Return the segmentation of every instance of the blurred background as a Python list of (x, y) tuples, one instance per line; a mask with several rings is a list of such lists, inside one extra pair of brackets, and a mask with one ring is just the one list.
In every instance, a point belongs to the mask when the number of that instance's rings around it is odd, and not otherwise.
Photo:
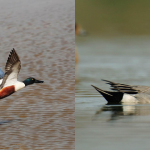
[(100, 80), (105, 79), (116, 82), (132, 85), (150, 85), (150, 29), (150, 2), (146, 0), (142, 1), (126, 0), (122, 1), (116, 0), (76, 0), (75, 9), (75, 17), (76, 23), (89, 33), (85, 36), (76, 35), (76, 50), (78, 53), (79, 60), (76, 64), (76, 75), (75, 96), (76, 136), (76, 149), (81, 150), (91, 150), (103, 149), (107, 150), (112, 149), (120, 149), (124, 150), (137, 149), (149, 149), (150, 145), (149, 143), (150, 133), (150, 104), (123, 104), (116, 106), (106, 105), (107, 103), (105, 99), (90, 85), (92, 84), (107, 91), (110, 87)]
[(95, 1), (89, 0), (76, 0), (76, 13), (75, 11), (76, 18), (76, 22), (81, 24), (89, 33), (93, 35), (103, 36), (107, 36), (128, 35), (149, 35), (150, 33), (150, 28), (149, 30), (150, 22), (149, 14), (150, 12), (150, 8), (149, 10), (150, 2), (147, 0), (145, 0), (142, 2), (139, 0), (136, 1), (132, 0), (121, 1), (117, 0), (112, 0), (114, 1), (108, 0), (93, 0)]

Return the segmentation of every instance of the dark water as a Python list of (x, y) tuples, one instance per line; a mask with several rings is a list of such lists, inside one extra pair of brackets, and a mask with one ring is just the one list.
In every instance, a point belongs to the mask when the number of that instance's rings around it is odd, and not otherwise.
[(59, 0), (41, 0), (25, 1), (21, 0), (3, 1), (1, 0), (0, 11), (0, 66), (4, 71), (5, 64), (11, 49), (15, 48), (21, 60), (22, 67), (19, 76), (19, 80), (23, 80), (28, 77), (32, 76), (40, 80), (44, 80), (44, 84), (37, 84), (29, 86), (6, 98), (0, 101), (0, 149), (43, 150), (70, 149), (74, 149), (74, 72), (74, 5), (74, 1), (66, 0), (63, 1)]
[(78, 37), (77, 42), (78, 50), (80, 57), (80, 62), (78, 66), (78, 70), (76, 76), (76, 84), (75, 88), (76, 92), (75, 105), (76, 132), (75, 137), (76, 141), (75, 145), (77, 150), (100, 150), (98, 149), (107, 150), (114, 150), (118, 149), (125, 150), (132, 150), (134, 149), (139, 150), (144, 149), (146, 150), (150, 148), (150, 142), (149, 144), (150, 134), (150, 104), (141, 104), (129, 103), (117, 105), (105, 105), (107, 104), (106, 100), (90, 85), (94, 85), (106, 90), (110, 89), (108, 85), (100, 79), (105, 79), (116, 82), (120, 82), (125, 84), (136, 85), (150, 85), (150, 49), (149, 51), (150, 43), (150, 36), (122, 36), (114, 38), (109, 38), (95, 37), (89, 36), (87, 37)]

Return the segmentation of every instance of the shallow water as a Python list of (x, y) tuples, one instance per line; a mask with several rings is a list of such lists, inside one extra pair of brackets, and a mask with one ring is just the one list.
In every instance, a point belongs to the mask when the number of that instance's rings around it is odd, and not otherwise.
[(19, 80), (23, 80), (30, 76), (32, 76), (40, 80), (44, 80), (44, 84), (37, 84), (29, 86), (0, 101), (0, 149), (11, 149), (34, 150), (32, 149), (40, 150), (73, 149), (74, 147), (74, 72), (74, 5), (75, 7), (74, 1), (66, 0), (63, 1), (59, 0), (38, 0), (28, 1), (18, 0), (4, 1), (0, 0), (1, 3), (0, 8), (0, 29), (1, 33), (0, 36), (0, 66), (4, 71), (5, 64), (11, 49), (15, 48), (21, 60), (22, 67), (19, 76)]
[(80, 57), (80, 61), (76, 75), (76, 84), (75, 88), (76, 92), (75, 105), (75, 118), (76, 122), (75, 127), (76, 127), (75, 134), (75, 145), (77, 150), (96, 150), (100, 149), (107, 150), (113, 149), (130, 150), (136, 149), (138, 150), (145, 149), (145, 150), (150, 148), (149, 138), (150, 140), (150, 104), (136, 104), (132, 103), (116, 105), (105, 105), (107, 104), (106, 100), (90, 85), (94, 85), (100, 88), (107, 90), (109, 89), (109, 85), (105, 84), (106, 83), (100, 80), (104, 79), (116, 82), (133, 85), (150, 85), (149, 74), (150, 76), (150, 51), (149, 49), (150, 45), (149, 41), (150, 37), (146, 36), (132, 37), (133, 36), (125, 37), (107, 38), (87, 36), (88, 37), (78, 37), (77, 42), (77, 46), (79, 53)]

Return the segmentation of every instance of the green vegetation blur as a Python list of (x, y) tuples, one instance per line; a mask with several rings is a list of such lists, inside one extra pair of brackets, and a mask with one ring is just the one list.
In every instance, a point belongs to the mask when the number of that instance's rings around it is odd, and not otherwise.
[(75, 0), (76, 3), (75, 8), (75, 14), (76, 22), (82, 25), (84, 29), (86, 29), (89, 33), (97, 35), (106, 35), (110, 36), (125, 35), (150, 35), (150, 0)]

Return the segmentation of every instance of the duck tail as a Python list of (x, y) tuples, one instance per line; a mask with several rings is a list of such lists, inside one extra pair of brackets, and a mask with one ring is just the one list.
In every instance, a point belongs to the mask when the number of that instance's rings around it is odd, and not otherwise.
[(117, 103), (121, 102), (121, 101), (123, 97), (123, 94), (125, 93), (120, 92), (116, 92), (106, 91), (99, 88), (95, 86), (91, 85), (92, 86), (106, 99), (108, 103)]

